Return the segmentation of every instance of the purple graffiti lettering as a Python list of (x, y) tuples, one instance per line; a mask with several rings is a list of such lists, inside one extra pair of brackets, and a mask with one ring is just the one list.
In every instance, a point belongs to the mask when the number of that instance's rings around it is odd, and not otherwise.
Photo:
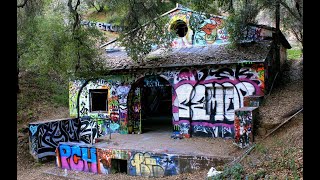
[(66, 144), (62, 144), (58, 147), (61, 161), (61, 168), (75, 170), (79, 171), (92, 172), (97, 173), (97, 161), (96, 150), (95, 148), (83, 147), (79, 147), (78, 145), (74, 146), (71, 146)]

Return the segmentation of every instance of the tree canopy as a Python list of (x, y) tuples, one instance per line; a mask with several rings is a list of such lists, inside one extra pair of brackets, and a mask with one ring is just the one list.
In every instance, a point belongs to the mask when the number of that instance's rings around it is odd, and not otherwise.
[(25, 0), (21, 5), (18, 1), (17, 10), (18, 21), (17, 32), (17, 49), (18, 65), (20, 69), (36, 72), (40, 74), (49, 74), (47, 73), (57, 74), (64, 78), (77, 76), (81, 76), (87, 72), (94, 73), (100, 71), (103, 67), (103, 59), (100, 59), (98, 45), (101, 41), (101, 32), (94, 28), (80, 26), (81, 18), (79, 7), (81, 4), (80, 0), (57, 1), (43, 0)]
[(94, 8), (98, 11), (104, 9), (114, 16), (113, 22), (120, 25), (124, 29), (120, 33), (120, 41), (134, 61), (138, 61), (142, 60), (144, 56), (150, 52), (153, 44), (169, 44), (174, 34), (167, 31), (167, 17), (161, 15), (175, 7), (177, 2), (196, 11), (212, 14), (221, 15), (228, 15), (226, 26), (232, 42), (238, 42), (241, 38), (241, 33), (248, 23), (256, 23), (258, 14), (265, 10), (274, 20), (276, 3), (279, 2), (281, 6), (281, 27), (284, 31), (291, 32), (303, 46), (303, 0), (205, 0), (201, 1), (195, 0), (96, 0), (92, 1), (84, 0), (18, 0), (17, 5), (17, 57), (19, 68), (23, 68), (44, 74), (49, 73), (56, 73), (66, 77), (79, 76), (86, 74), (103, 71), (103, 60), (99, 54), (102, 50), (98, 48), (103, 42), (103, 37), (97, 29), (88, 27), (81, 26), (81, 21), (85, 11), (82, 9)]
[(160, 19), (161, 14), (175, 7), (175, 3), (179, 3), (201, 13), (220, 15), (227, 15), (226, 26), (227, 30), (230, 36), (230, 40), (234, 45), (242, 39), (242, 32), (246, 29), (248, 24), (252, 23), (256, 24), (258, 22), (257, 18), (261, 12), (268, 14), (271, 18), (268, 25), (275, 26), (275, 18), (277, 1), (280, 5), (280, 16), (281, 20), (280, 27), (283, 32), (292, 33), (301, 44), (303, 47), (303, 9), (302, 0), (204, 0), (200, 1), (196, 0), (174, 0), (170, 1), (156, 0), (151, 0), (147, 1), (143, 0), (110, 0), (105, 3), (109, 7), (110, 11), (116, 12), (118, 16), (117, 19), (119, 24), (123, 27), (125, 27), (124, 31), (120, 34), (122, 44), (125, 46), (131, 57), (135, 60), (142, 60), (144, 55), (151, 51), (151, 44), (165, 43), (158, 41), (164, 39), (171, 40), (173, 34), (163, 33), (166, 21), (164, 17)]

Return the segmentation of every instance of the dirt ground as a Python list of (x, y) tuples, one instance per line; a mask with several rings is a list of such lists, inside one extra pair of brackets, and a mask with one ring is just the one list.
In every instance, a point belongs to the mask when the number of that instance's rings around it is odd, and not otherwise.
[[(263, 141), (261, 135), (256, 137), (256, 148), (247, 156), (241, 162), (245, 171), (245, 176), (253, 179), (282, 179), (291, 178), (302, 179), (303, 167), (303, 112), (295, 117)], [(42, 163), (35, 162), (31, 156), (28, 149), (28, 121), (21, 121), (17, 127), (17, 180), (41, 180), (50, 179), (54, 180), (65, 179), (84, 179), (88, 180), (109, 179), (113, 180), (138, 179), (149, 179), (143, 177), (133, 176), (129, 176), (125, 174), (119, 174), (103, 175), (72, 171), (67, 171), (57, 168), (54, 161)], [(278, 125), (290, 111), (303, 105), (303, 98), (302, 61), (292, 61), (289, 68), (285, 71), (280, 84), (275, 85), (271, 95), (267, 98), (265, 103), (260, 109), (262, 123)], [(43, 119), (65, 118), (68, 114), (68, 108), (53, 108), (46, 104), (39, 105), (38, 118)], [(207, 175), (208, 170), (204, 170), (191, 174), (187, 173), (174, 176), (169, 176), (161, 178), (152, 178), (155, 179), (182, 180), (201, 179), (205, 179)], [(228, 151), (228, 155), (238, 155), (242, 154), (232, 147)], [(215, 140), (210, 143), (224, 143), (224, 140)], [(189, 138), (187, 143), (192, 143), (193, 139)], [(206, 138), (203, 143), (207, 145)], [(271, 129), (265, 128), (270, 131)]]
[[(245, 157), (241, 163), (245, 169), (245, 173), (249, 178), (258, 179), (303, 179), (303, 111), (302, 111), (265, 139), (262, 138), (266, 136), (257, 136), (256, 141), (257, 146), (254, 149), (249, 155)], [(303, 60), (296, 60), (294, 61), (289, 61), (288, 67), (283, 70), (283, 75), (279, 82), (272, 91), (271, 95), (266, 98), (264, 104), (259, 109), (262, 121), (261, 126), (266, 129), (268, 133), (282, 122), (287, 119), (303, 106)]]

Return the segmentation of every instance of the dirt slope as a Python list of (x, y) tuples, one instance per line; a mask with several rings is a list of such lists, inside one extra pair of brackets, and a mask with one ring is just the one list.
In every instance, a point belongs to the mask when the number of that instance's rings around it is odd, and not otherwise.
[[(245, 174), (243, 177), (247, 176), (250, 179), (303, 179), (302, 175), (303, 171), (303, 111), (300, 113), (265, 139), (263, 140), (265, 133), (259, 135), (256, 139), (257, 146), (241, 163), (245, 170)], [(287, 67), (283, 71), (283, 76), (278, 82), (276, 86), (272, 91), (272, 94), (265, 99), (265, 103), (260, 108), (261, 121), (262, 128), (270, 132), (273, 128), (282, 122), (303, 106), (303, 66), (301, 60), (288, 61)]]

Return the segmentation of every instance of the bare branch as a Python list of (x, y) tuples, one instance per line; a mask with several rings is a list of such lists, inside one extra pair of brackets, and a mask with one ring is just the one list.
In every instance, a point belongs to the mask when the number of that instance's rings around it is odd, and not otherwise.
[(80, 16), (78, 12), (77, 13), (77, 9), (80, 4), (80, 0), (77, 0), (77, 3), (74, 9), (73, 10), (72, 4), (72, 0), (68, 0), (68, 5), (67, 3), (69, 10), (69, 12), (73, 14), (75, 22), (74, 21), (73, 28), (73, 33), (78, 25), (79, 27), (80, 22), (79, 17)]
[(293, 29), (292, 28), (292, 32), (298, 41), (303, 45), (303, 33), (302, 35), (301, 31), (297, 31)]
[(16, 6), (18, 7), (16, 8), (22, 8), (27, 4), (28, 0), (23, 0), (25, 1), (21, 4)]
[(228, 9), (229, 10), (232, 12), (233, 10), (234, 12), (233, 4), (233, 0), (230, 0), (229, 4), (230, 2)]
[(300, 4), (301, 3), (300, 0), (295, 0), (295, 6), (297, 10), (300, 17), (301, 19), (302, 17), (302, 16)]
[(285, 2), (281, 1), (280, 0), (280, 4), (286, 9), (287, 9), (288, 12), (298, 21), (302, 24), (303, 24), (302, 18), (300, 17), (294, 12), (292, 10)]
[(77, 9), (80, 4), (80, 0), (77, 0), (77, 3), (75, 7), (75, 11), (77, 11)]
[(68, 0), (68, 3), (67, 4), (70, 12), (73, 13), (74, 11), (72, 7), (72, 0)]
[(95, 8), (98, 13), (99, 11), (99, 9), (95, 6), (94, 2), (90, 2), (91, 5)]
[(76, 13), (78, 12), (76, 12), (78, 7), (80, 4), (80, 0), (77, 0), (77, 3), (74, 9), (73, 10), (72, 4), (72, 0), (68, 0), (68, 3), (67, 4), (70, 12), (74, 14)]

